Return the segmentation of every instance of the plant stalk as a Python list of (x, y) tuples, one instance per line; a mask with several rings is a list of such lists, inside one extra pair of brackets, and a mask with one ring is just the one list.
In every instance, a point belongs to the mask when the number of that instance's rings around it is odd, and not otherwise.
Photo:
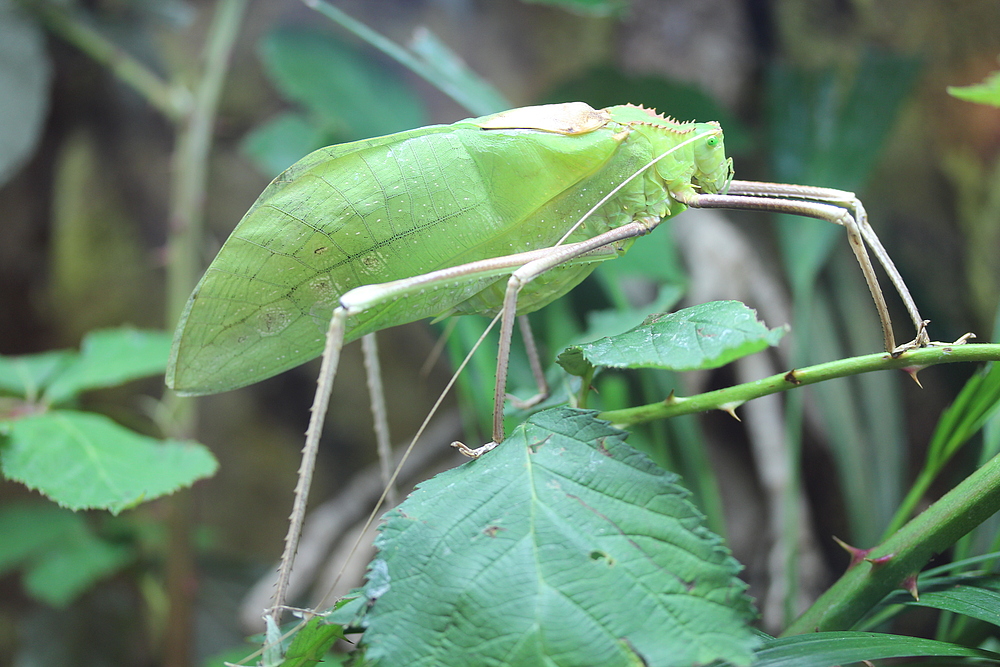
[(786, 629), (782, 636), (811, 632), (849, 629), (886, 595), (901, 585), (907, 577), (914, 575), (936, 554), (944, 551), (966, 534), (1000, 509), (1000, 455), (997, 455), (877, 547), (870, 550), (866, 559), (852, 567), (801, 616)]
[(621, 427), (682, 415), (718, 409), (729, 411), (752, 399), (831, 379), (884, 370), (920, 368), (945, 363), (1000, 360), (1000, 344), (962, 344), (934, 346), (908, 351), (895, 358), (885, 353), (867, 355), (828, 362), (771, 376), (763, 379), (689, 397), (671, 396), (660, 402), (625, 409), (602, 412), (598, 416)]

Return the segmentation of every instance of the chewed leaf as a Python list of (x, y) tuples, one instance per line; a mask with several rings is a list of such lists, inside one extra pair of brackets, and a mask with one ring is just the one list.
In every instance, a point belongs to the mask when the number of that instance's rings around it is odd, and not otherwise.
[(7, 443), (0, 453), (0, 465), (5, 476), (39, 491), (62, 506), (72, 509), (106, 509), (115, 514), (136, 504), (173, 492), (215, 472), (218, 463), (204, 446), (192, 442), (170, 441), (162, 442), (133, 432), (100, 415), (66, 410), (56, 410), (8, 422)]
[[(371, 566), (365, 592), (370, 608), (364, 618), (366, 657), (374, 664), (431, 665), (538, 664), (623, 666), (704, 664), (720, 659), (736, 665), (749, 665), (756, 638), (746, 624), (754, 616), (742, 582), (735, 576), (740, 568), (716, 535), (710, 532), (673, 474), (663, 470), (624, 443), (625, 434), (587, 412), (561, 408), (537, 413), (500, 446), (482, 458), (429, 479), (389, 516), (377, 541), (379, 554)], [(414, 614), (413, 600), (421, 600), (421, 611)]]
[(561, 365), (564, 358), (578, 368), (582, 359), (594, 366), (607, 366), (621, 368), (658, 368), (681, 371), (715, 368), (742, 357), (775, 345), (785, 332), (783, 327), (769, 329), (757, 319), (754, 311), (738, 301), (717, 301), (683, 309), (671, 314), (660, 314), (649, 317), (642, 325), (616, 336), (603, 338), (591, 343), (569, 348), (560, 355)]

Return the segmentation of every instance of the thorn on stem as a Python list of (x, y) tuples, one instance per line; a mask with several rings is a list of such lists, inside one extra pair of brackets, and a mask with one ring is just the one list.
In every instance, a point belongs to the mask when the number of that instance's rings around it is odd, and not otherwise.
[(846, 543), (834, 535), (833, 540), (846, 551), (852, 557), (847, 569), (850, 569), (867, 559), (867, 556), (871, 549), (860, 549), (852, 546)]
[(742, 420), (736, 414), (735, 410), (745, 402), (743, 401), (728, 403), (719, 405), (719, 409), (725, 412), (735, 419), (739, 422)]
[(917, 375), (919, 371), (927, 366), (909, 366), (902, 369), (902, 370), (909, 375), (916, 384), (922, 389), (923, 387)]
[(911, 594), (915, 601), (919, 601), (919, 596), (917, 578), (917, 574), (915, 573), (906, 577), (903, 581), (901, 587), (906, 590)]

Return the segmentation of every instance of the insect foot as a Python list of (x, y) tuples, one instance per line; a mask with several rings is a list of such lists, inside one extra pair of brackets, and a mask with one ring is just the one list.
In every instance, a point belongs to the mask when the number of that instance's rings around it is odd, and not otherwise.
[(470, 448), (460, 441), (454, 441), (450, 445), (459, 450), (464, 455), (472, 459), (476, 459), (498, 446), (499, 443), (493, 442), (489, 442), (478, 448), (474, 449)]

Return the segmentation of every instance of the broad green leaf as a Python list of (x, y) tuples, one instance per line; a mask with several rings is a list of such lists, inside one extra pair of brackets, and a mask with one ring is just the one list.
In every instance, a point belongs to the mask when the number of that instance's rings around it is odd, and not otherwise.
[(624, 666), (704, 664), (719, 658), (736, 665), (748, 665), (757, 639), (746, 624), (754, 616), (742, 582), (735, 576), (740, 568), (716, 535), (707, 530), (676, 478), (624, 443), (625, 434), (587, 412), (562, 408), (536, 414), (499, 447), (477, 460), (448, 471), (424, 483), (399, 507), (389, 513), (376, 544), (380, 552), (371, 564), (364, 592), (371, 606), (364, 619), (366, 658), (377, 665), (432, 665), (537, 664)]
[(716, 368), (743, 356), (757, 352), (777, 343), (786, 330), (780, 327), (769, 330), (757, 317), (754, 311), (738, 301), (717, 301), (683, 309), (675, 313), (650, 316), (642, 325), (619, 335), (608, 337), (583, 345), (571, 347), (559, 355), (558, 362), (566, 368), (568, 364), (577, 367), (581, 358), (591, 365), (624, 368), (660, 368), (679, 371)]
[(36, 400), (41, 390), (51, 379), (74, 361), (78, 356), (76, 352), (68, 350), (57, 350), (35, 354), (15, 356), (0, 356), (0, 393), (8, 393), (31, 400)]
[(612, 309), (597, 311), (592, 311), (587, 314), (587, 328), (580, 340), (594, 340), (615, 335), (642, 325), (651, 312), (656, 313), (666, 312), (675, 306), (683, 295), (683, 289), (676, 285), (667, 284), (660, 288), (656, 299), (645, 307), (624, 309)]
[(52, 404), (64, 402), (85, 390), (114, 386), (128, 381), (161, 373), (165, 370), (171, 343), (171, 336), (164, 332), (123, 328), (90, 332), (83, 340), (79, 357), (54, 378), (45, 391), (45, 399)]
[(331, 135), (311, 122), (301, 114), (293, 112), (286, 112), (257, 127), (243, 139), (243, 149), (255, 162), (261, 172), (271, 177), (276, 176), (307, 153), (333, 141)]
[(327, 34), (313, 30), (284, 29), (270, 34), (261, 44), (261, 56), (271, 77), (283, 95), (303, 106), (325, 126), (336, 130), (349, 140), (388, 134), (424, 125), (426, 120), (421, 101), (403, 82), (388, 70)]
[(887, 634), (845, 631), (841, 632), (825, 632), (767, 640), (757, 652), (755, 667), (826, 667), (869, 660), (903, 657), (931, 656), (944, 657), (965, 657), (985, 659), (995, 662), (1000, 661), (1000, 654), (987, 651), (929, 639)]
[(47, 114), (50, 74), (50, 61), (46, 52), (44, 32), (22, 9), (15, 0), (0, 0), (0, 118), (5, 119), (0, 125), (0, 184), (4, 184), (31, 155), (41, 134)]
[(97, 538), (88, 531), (78, 531), (69, 539), (47, 552), (26, 570), (23, 581), (27, 591), (36, 598), (57, 607), (64, 607), (99, 580), (119, 570), (133, 560), (135, 555), (132, 549), (126, 546), (113, 544)]
[(6, 445), (0, 451), (0, 466), (5, 476), (39, 491), (62, 506), (72, 509), (106, 509), (115, 514), (138, 503), (171, 493), (215, 472), (218, 464), (211, 453), (199, 443), (168, 440), (162, 442), (133, 432), (100, 415), (76, 411), (57, 410), (8, 422), (9, 428)]
[(951, 95), (955, 97), (966, 101), (1000, 107), (1000, 71), (995, 71), (986, 77), (982, 83), (966, 86), (951, 86), (947, 87), (947, 92)]
[(0, 542), (0, 575), (10, 570), (29, 557), (44, 550), (52, 548), (69, 535), (82, 528), (83, 517), (50, 504), (25, 504), (11, 505), (0, 508), (0, 534), (3, 538)]

